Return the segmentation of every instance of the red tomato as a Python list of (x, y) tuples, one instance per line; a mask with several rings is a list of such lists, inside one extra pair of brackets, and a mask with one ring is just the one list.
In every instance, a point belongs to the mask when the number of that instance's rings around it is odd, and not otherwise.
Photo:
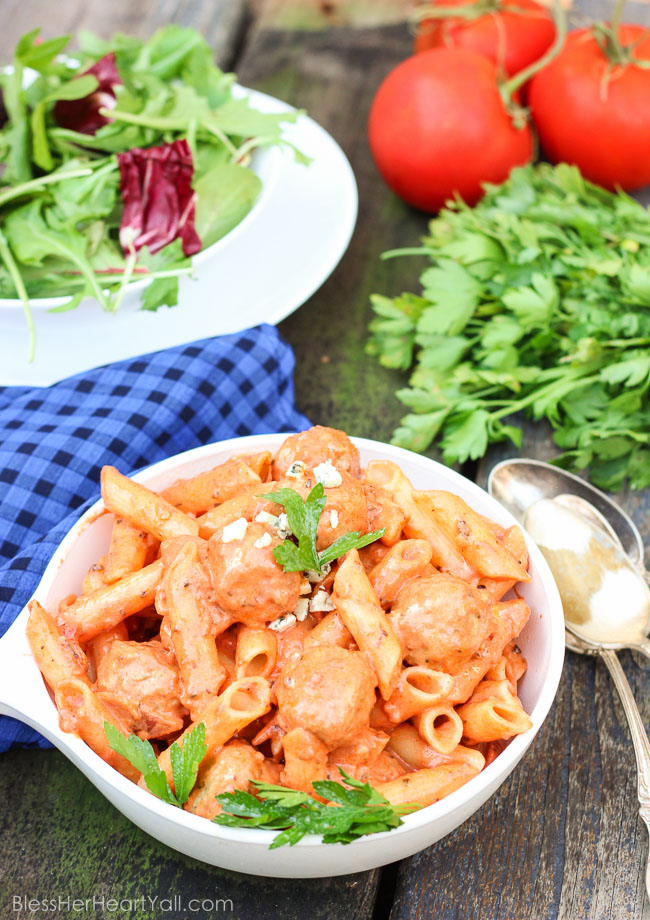
[[(615, 66), (607, 73), (610, 62), (589, 30), (583, 29), (570, 33), (560, 54), (531, 80), (529, 100), (533, 118), (546, 156), (554, 163), (564, 161), (578, 166), (587, 179), (610, 189), (618, 185), (626, 189), (635, 189), (650, 183), (650, 71), (630, 64)], [(650, 36), (640, 25), (621, 25), (618, 38), (623, 46), (632, 44), (645, 34), (632, 53), (636, 59), (650, 61)]]
[(391, 189), (408, 203), (427, 212), (435, 212), (456, 192), (472, 206), (482, 195), (481, 182), (499, 183), (506, 179), (512, 167), (530, 162), (533, 150), (530, 126), (516, 128), (500, 96), (495, 65), (473, 52), (457, 49), (438, 48), (411, 57), (396, 67), (380, 85), (371, 107), (368, 127), (370, 147), (378, 169)]
[[(416, 36), (415, 47), (416, 53), (435, 47), (444, 46), (461, 47), (475, 52), (502, 66), (508, 76), (514, 75), (541, 57), (551, 45), (555, 36), (555, 26), (549, 11), (533, 0), (499, 0), (495, 5), (495, 10), (472, 20), (459, 17), (451, 17), (443, 19), (426, 19), (421, 22)], [(434, 0), (433, 6), (449, 7), (472, 5), (480, 0)], [(509, 7), (513, 8), (522, 12), (508, 12)]]

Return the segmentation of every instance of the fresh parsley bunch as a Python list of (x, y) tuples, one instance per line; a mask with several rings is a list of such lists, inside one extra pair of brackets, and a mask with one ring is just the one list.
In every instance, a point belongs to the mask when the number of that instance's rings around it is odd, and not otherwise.
[(304, 501), (298, 492), (289, 487), (259, 496), (279, 504), (285, 508), (290, 529), (297, 540), (297, 544), (291, 539), (286, 539), (274, 549), (273, 553), (276, 560), (286, 572), (309, 571), (319, 575), (323, 574), (323, 566), (342, 556), (354, 548), (361, 548), (379, 539), (384, 534), (384, 529), (368, 533), (362, 536), (359, 532), (350, 532), (340, 537), (319, 554), (316, 547), (316, 538), (320, 518), (326, 503), (325, 491), (322, 483), (317, 483)]
[(445, 463), (460, 463), (483, 456), (490, 443), (509, 439), (521, 448), (523, 431), (510, 417), (521, 410), (534, 420), (545, 418), (553, 425), (555, 442), (563, 451), (557, 463), (589, 472), (594, 483), (615, 491), (627, 481), (634, 490), (650, 485), (650, 213), (636, 201), (622, 193), (612, 194), (586, 181), (575, 166), (542, 164), (515, 169), (504, 185), (487, 185), (485, 196), (474, 209), (454, 201), (432, 221), (422, 247), (383, 254), (387, 256), (423, 254), (431, 263), (420, 275), (421, 291), (395, 297), (373, 296), (374, 319), (368, 349), (386, 368), (412, 369), (408, 387), (398, 390), (397, 396), (410, 410), (393, 435), (394, 444), (423, 452), (433, 441), (441, 447)]
[(319, 801), (306, 793), (280, 786), (254, 781), (255, 795), (240, 790), (233, 793), (224, 793), (216, 797), (224, 810), (212, 820), (218, 824), (233, 827), (257, 827), (281, 830), (270, 845), (271, 850), (287, 844), (293, 846), (307, 834), (321, 835), (324, 843), (349, 843), (364, 835), (388, 831), (402, 824), (401, 816), (420, 807), (413, 804), (393, 806), (367, 783), (361, 783), (339, 768), (345, 784), (327, 780), (312, 782), (315, 792), (332, 805)]

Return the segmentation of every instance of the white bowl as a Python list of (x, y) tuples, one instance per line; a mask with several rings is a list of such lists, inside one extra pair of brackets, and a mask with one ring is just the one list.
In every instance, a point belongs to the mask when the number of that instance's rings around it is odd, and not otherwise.
[[(0, 713), (13, 716), (36, 728), (61, 750), (122, 813), (152, 836), (184, 854), (224, 868), (264, 876), (297, 878), (342, 875), (368, 870), (409, 856), (447, 835), (468, 818), (496, 791), (528, 749), (549, 711), (559, 683), (564, 655), (564, 620), (560, 598), (548, 565), (535, 545), (527, 538), (532, 582), (517, 588), (533, 612), (518, 642), (529, 664), (520, 686), (520, 696), (534, 726), (526, 733), (515, 737), (506, 749), (474, 779), (441, 801), (406, 817), (402, 826), (392, 831), (362, 838), (348, 845), (324, 845), (319, 838), (306, 837), (295, 846), (269, 850), (273, 831), (222, 827), (163, 803), (114, 771), (78, 737), (60, 730), (56, 709), (29, 649), (25, 633), (27, 609), (22, 612), (0, 642)], [(110, 516), (96, 517), (104, 509), (101, 500), (95, 503), (68, 533), (49, 564), (35, 595), (42, 605), (53, 610), (66, 595), (79, 592), (85, 571), (107, 550), (111, 525)], [(366, 439), (354, 439), (364, 464), (373, 458), (397, 461), (416, 488), (443, 489), (457, 493), (481, 514), (509, 527), (516, 520), (482, 489), (459, 474), (431, 460), (402, 449)], [(134, 479), (159, 491), (180, 477), (194, 476), (237, 453), (277, 449), (287, 435), (275, 434), (253, 436), (207, 445), (162, 461), (137, 474)]]
[[(192, 277), (181, 276), (178, 283), (184, 289), (194, 281), (200, 280), (209, 273), (209, 263), (251, 224), (255, 222), (271, 197), (280, 169), (283, 153), (280, 147), (263, 147), (252, 151), (250, 169), (260, 178), (261, 186), (259, 194), (251, 209), (238, 224), (219, 240), (192, 257)], [(293, 112), (289, 106), (282, 105), (278, 107), (276, 99), (234, 83), (232, 89), (234, 98), (249, 98), (252, 107), (264, 112), (282, 111)], [(151, 282), (147, 278), (131, 282), (127, 287), (120, 309), (120, 313), (139, 311), (142, 292)], [(52, 310), (68, 302), (71, 295), (30, 298), (30, 307), (37, 313)], [(85, 297), (74, 312), (76, 318), (88, 311), (102, 311), (95, 297)], [(22, 301), (16, 298), (0, 298), (0, 310), (14, 310), (22, 314), (24, 309)]]

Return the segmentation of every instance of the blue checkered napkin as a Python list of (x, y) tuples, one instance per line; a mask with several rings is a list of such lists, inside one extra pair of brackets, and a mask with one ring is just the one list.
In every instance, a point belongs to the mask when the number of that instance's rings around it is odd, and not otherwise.
[[(99, 496), (99, 474), (103, 464), (113, 464), (126, 474), (177, 453), (209, 442), (258, 433), (301, 430), (310, 423), (294, 406), (293, 376), (294, 354), (275, 329), (266, 325), (234, 335), (206, 340), (103, 367), (72, 377), (45, 389), (0, 388), (0, 636), (29, 601), (54, 550), (84, 509)], [(28, 727), (12, 719), (0, 718), (0, 752), (15, 743), (46, 747), (50, 744)]]

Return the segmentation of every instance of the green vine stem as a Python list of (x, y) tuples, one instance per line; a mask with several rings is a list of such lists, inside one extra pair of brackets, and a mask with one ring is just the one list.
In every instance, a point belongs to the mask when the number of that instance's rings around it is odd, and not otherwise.
[(500, 91), (506, 107), (511, 107), (514, 94), (538, 72), (548, 65), (562, 49), (567, 35), (567, 18), (566, 13), (559, 0), (553, 0), (553, 16), (556, 33), (554, 42), (540, 58), (501, 84)]
[(477, 0), (477, 3), (459, 5), (450, 7), (437, 5), (424, 5), (415, 9), (411, 14), (410, 19), (416, 23), (429, 19), (461, 18), (470, 21), (491, 13), (504, 12), (530, 16), (535, 12), (529, 8), (519, 7), (515, 5), (505, 4), (504, 0)]
[(635, 41), (628, 45), (621, 44), (620, 31), (623, 11), (625, 4), (625, 0), (617, 0), (610, 23), (600, 22), (595, 22), (592, 27), (592, 32), (598, 44), (608, 61), (609, 67), (607, 74), (607, 80), (610, 76), (610, 72), (613, 67), (622, 67), (633, 65), (642, 69), (650, 69), (650, 61), (637, 59), (634, 55), (634, 51), (639, 42), (650, 34), (649, 29)]

